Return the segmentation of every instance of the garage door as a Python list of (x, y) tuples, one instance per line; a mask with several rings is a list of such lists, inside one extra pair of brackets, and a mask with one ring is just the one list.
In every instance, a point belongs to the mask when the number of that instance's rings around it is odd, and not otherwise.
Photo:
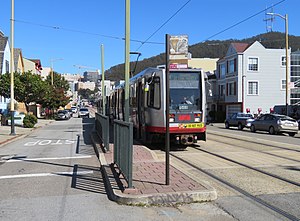
[(227, 105), (226, 108), (226, 117), (230, 116), (234, 113), (239, 112), (241, 112), (241, 106), (240, 104), (237, 104), (233, 105)]

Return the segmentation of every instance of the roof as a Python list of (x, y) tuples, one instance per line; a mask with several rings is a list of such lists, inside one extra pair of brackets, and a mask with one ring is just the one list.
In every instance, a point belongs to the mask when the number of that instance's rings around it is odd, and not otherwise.
[(250, 45), (251, 44), (243, 43), (232, 43), (230, 44), (234, 47), (232, 48), (235, 48), (236, 52), (239, 53), (244, 52)]
[(36, 69), (36, 70), (41, 71), (42, 69), (42, 67), (40, 59), (28, 59), (31, 61), (35, 63)]

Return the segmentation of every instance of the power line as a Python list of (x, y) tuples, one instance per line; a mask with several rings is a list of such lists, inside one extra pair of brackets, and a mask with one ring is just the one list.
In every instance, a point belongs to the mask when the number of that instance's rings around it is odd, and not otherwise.
[(135, 50), (137, 51), (146, 43), (148, 43), (148, 39), (149, 40), (162, 28), (174, 17), (190, 2), (193, 0), (189, 0), (179, 8), (172, 16), (168, 19), (155, 31), (144, 41), (140, 43), (143, 43)]
[(238, 22), (233, 25), (232, 25), (225, 29), (213, 35), (202, 41), (203, 42), (204, 42), (218, 35), (227, 31), (232, 28), (237, 26), (244, 22), (249, 20), (254, 17), (268, 10), (269, 9), (282, 3), (287, 0), (283, 0), (281, 1), (276, 3), (276, 4), (269, 7), (250, 16), (245, 19), (241, 20), (243, 21)]
[[(97, 33), (90, 32), (73, 29), (57, 26), (41, 24), (27, 21), (21, 20), (14, 20), (15, 22), (27, 24), (47, 28), (58, 30), (60, 30), (77, 33), (92, 35), (107, 38), (118, 40), (120, 40), (124, 41), (125, 39), (124, 37), (120, 37), (109, 35), (105, 35)], [(157, 42), (149, 42), (151, 41), (145, 42), (140, 40), (132, 39), (130, 40), (133, 42), (143, 43), (154, 44), (163, 44), (165, 43)]]
[[(56, 26), (42, 24), (20, 20), (13, 20), (20, 23), (22, 23), (32, 25), (59, 30), (63, 30), (65, 31), (78, 33), (91, 35), (118, 40), (120, 40), (124, 41), (125, 39), (124, 37), (120, 37), (109, 35), (105, 35), (97, 33), (90, 32), (73, 29)], [(181, 6), (176, 12), (172, 14), (170, 18), (168, 19), (158, 28), (145, 40), (143, 41), (135, 39), (130, 39), (131, 43), (132, 42), (142, 43), (141, 44), (136, 50), (137, 51), (145, 44), (157, 44), (162, 45), (165, 43), (161, 42), (154, 42), (148, 41), (160, 30), (173, 18), (181, 11), (182, 11), (185, 6), (193, 0), (189, 0)], [(287, 0), (281, 0), (275, 4), (250, 16), (234, 24), (223, 30), (216, 33), (216, 34), (212, 35), (201, 42), (209, 41), (208, 40), (235, 27), (245, 22), (275, 6), (276, 6), (286, 1)]]

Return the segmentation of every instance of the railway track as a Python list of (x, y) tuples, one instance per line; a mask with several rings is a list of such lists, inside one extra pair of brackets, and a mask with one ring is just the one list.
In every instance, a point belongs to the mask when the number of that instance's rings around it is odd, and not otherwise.
[[(187, 159), (183, 158), (182, 152), (171, 152), (171, 157), (185, 164), (191, 168), (195, 169), (224, 185), (228, 188), (237, 192), (241, 194), (251, 200), (255, 203), (263, 206), (269, 210), (276, 213), (285, 218), (289, 220), (300, 220), (300, 218), (289, 212), (275, 205), (266, 201), (254, 194), (231, 182), (210, 170), (211, 169), (205, 169)], [(287, 178), (264, 170), (244, 163), (239, 161), (240, 160), (230, 158), (219, 153), (214, 152), (198, 146), (192, 146), (191, 149), (195, 150), (193, 151), (204, 153), (222, 160), (229, 162), (247, 170), (250, 170), (260, 174), (259, 176), (264, 176), (268, 179), (275, 179), (287, 184), (295, 186), (296, 188), (300, 187), (300, 183), (296, 181)], [(260, 150), (253, 150), (253, 148), (248, 145), (245, 145), (246, 142), (250, 142), (249, 140), (239, 140), (243, 144), (235, 144), (229, 139), (235, 139), (226, 135), (224, 136), (230, 140), (228, 141), (224, 140), (220, 140), (210, 137), (210, 140), (235, 147), (240, 148), (247, 150), (255, 151), (261, 154), (268, 154), (271, 156), (280, 158), (292, 161), (296, 163), (300, 163), (300, 160), (290, 158), (270, 153)], [(271, 147), (280, 150), (290, 151), (294, 151), (299, 152), (298, 147), (292, 148), (282, 147), (277, 145), (271, 144), (266, 144), (262, 142), (256, 141), (253, 142), (251, 141), (251, 144), (263, 145), (265, 147)]]

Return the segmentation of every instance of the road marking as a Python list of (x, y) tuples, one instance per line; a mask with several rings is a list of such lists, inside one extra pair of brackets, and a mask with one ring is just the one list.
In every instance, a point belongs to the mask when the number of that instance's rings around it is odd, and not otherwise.
[[(15, 162), (32, 161), (39, 161), (54, 160), (58, 160), (75, 159), (90, 158), (93, 156), (91, 155), (86, 155), (84, 156), (65, 157), (60, 157), (44, 158), (25, 158), (13, 159), (9, 159), (5, 162), (7, 163), (8, 162)], [(11, 158), (17, 157), (19, 156), (15, 156)]]
[(63, 172), (45, 173), (30, 174), (12, 175), (0, 176), (0, 180), (4, 179), (8, 179), (25, 178), (39, 177), (52, 176), (57, 176), (68, 175), (72, 176), (76, 175), (89, 174), (93, 173), (93, 171), (80, 171), (75, 173), (73, 172)]
[(76, 142), (73, 140), (36, 140), (38, 141), (33, 141), (25, 143), (24, 146), (33, 146), (40, 145), (38, 146), (53, 145), (64, 145), (73, 144)]

